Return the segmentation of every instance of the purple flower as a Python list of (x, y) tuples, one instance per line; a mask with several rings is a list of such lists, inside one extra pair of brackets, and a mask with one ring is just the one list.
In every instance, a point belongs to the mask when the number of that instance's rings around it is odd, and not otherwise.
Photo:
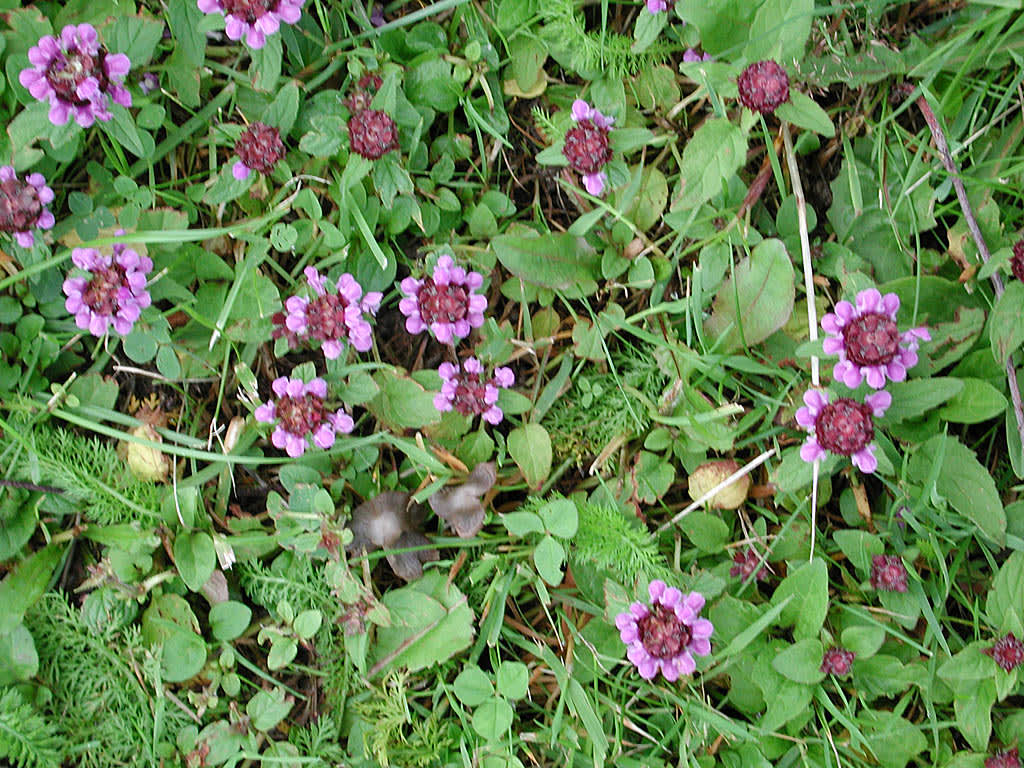
[(837, 646), (832, 646), (824, 652), (822, 663), (820, 669), (823, 674), (831, 674), (840, 677), (847, 675), (855, 658), (854, 652), (845, 649)]
[(159, 78), (157, 74), (153, 72), (147, 72), (140, 77), (139, 84), (139, 89), (144, 94), (148, 94), (158, 89), (159, 87)]
[(315, 378), (307, 383), (297, 378), (279, 377), (272, 384), (272, 389), (277, 398), (258, 407), (255, 411), (256, 421), (277, 425), (271, 436), (272, 445), (283, 450), (291, 457), (302, 456), (306, 448), (306, 438), (311, 437), (315, 446), (326, 450), (334, 444), (337, 433), (348, 434), (354, 427), (353, 418), (342, 410), (330, 414), (325, 408), (323, 402), (327, 395), (327, 385), (323, 378)]
[(896, 326), (896, 317), (901, 302), (894, 292), (882, 296), (877, 289), (868, 289), (857, 293), (856, 306), (842, 300), (835, 306), (835, 312), (824, 315), (821, 322), (822, 328), (830, 335), (822, 342), (825, 354), (838, 354), (839, 362), (833, 367), (833, 377), (854, 390), (865, 378), (872, 389), (882, 389), (887, 379), (898, 382), (906, 378), (906, 371), (919, 361), (916, 351), (921, 340), (930, 340), (930, 334), (925, 327), (915, 328), (901, 334)]
[(897, 555), (886, 556), (882, 555), (873, 555), (870, 576), (871, 587), (880, 591), (892, 591), (904, 593), (908, 590), (906, 569), (901, 557)]
[(103, 336), (111, 325), (117, 333), (123, 336), (128, 334), (144, 309), (151, 305), (151, 297), (146, 288), (147, 276), (154, 267), (150, 259), (120, 243), (113, 246), (113, 256), (92, 248), (74, 248), (72, 255), (73, 264), (90, 275), (69, 277), (63, 282), (63, 290), (67, 297), (65, 304), (67, 311), (75, 316), (76, 325), (98, 337)]
[(278, 129), (260, 122), (252, 122), (236, 141), (235, 150), (240, 159), (231, 167), (234, 178), (244, 180), (254, 171), (265, 175), (270, 173), (278, 161), (284, 157), (285, 149)]
[(614, 118), (604, 115), (581, 99), (576, 99), (572, 107), (572, 115), (575, 125), (567, 131), (563, 149), (563, 153), (572, 168), (582, 175), (584, 186), (591, 195), (600, 196), (603, 192), (608, 179), (606, 173), (601, 170), (611, 158), (611, 150), (609, 142), (610, 127), (614, 122)]
[(756, 580), (764, 580), (768, 578), (768, 570), (764, 567), (757, 568), (762, 560), (754, 548), (749, 547), (744, 550), (736, 552), (733, 557), (733, 564), (729, 572), (731, 576), (740, 577), (743, 582), (747, 580), (757, 571)]
[(891, 404), (891, 395), (883, 390), (865, 398), (865, 402), (861, 403), (849, 398), (840, 398), (831, 404), (826, 394), (816, 390), (808, 390), (803, 397), (805, 405), (796, 412), (796, 421), (810, 432), (809, 436), (801, 448), (800, 455), (807, 462), (813, 462), (823, 457), (827, 451), (838, 455), (851, 456), (853, 462), (862, 472), (871, 473), (877, 468), (877, 460), (874, 453), (876, 447), (872, 442), (874, 435), (872, 416), (881, 417)]
[(97, 120), (108, 121), (113, 117), (108, 108), (108, 99), (126, 107), (131, 106), (131, 95), (123, 86), (124, 77), (130, 71), (130, 61), (125, 54), (111, 54), (99, 43), (97, 31), (91, 24), (66, 25), (58, 38), (51, 35), (44, 36), (27, 52), (32, 67), (21, 70), (18, 80), (36, 99), (50, 103), (49, 120), (55, 125), (65, 125), (72, 115), (80, 126), (89, 127)]
[(990, 656), (1004, 671), (1010, 672), (1024, 663), (1024, 644), (1011, 632), (997, 641), (993, 646), (982, 650), (985, 654)]
[(266, 36), (277, 33), (281, 22), (292, 24), (297, 23), (301, 15), (301, 8), (306, 0), (197, 0), (197, 5), (202, 12), (208, 14), (220, 12), (225, 15), (225, 33), (230, 40), (240, 40), (244, 35), (246, 44), (253, 49), (262, 48), (266, 42)]
[(651, 14), (655, 14), (674, 8), (675, 0), (646, 0), (646, 8)]
[(1002, 751), (986, 759), (984, 764), (985, 768), (1021, 768), (1021, 761), (1020, 763), (1018, 748), (1015, 747), (1008, 750)]
[(652, 680), (660, 670), (666, 681), (673, 682), (683, 675), (692, 674), (697, 666), (692, 655), (707, 656), (711, 651), (710, 639), (713, 629), (711, 622), (698, 616), (706, 601), (700, 593), (692, 592), (685, 596), (676, 587), (667, 587), (662, 580), (652, 580), (648, 589), (652, 605), (648, 606), (641, 602), (633, 602), (628, 611), (618, 615), (615, 620), (622, 641), (628, 646), (627, 657), (637, 668), (642, 678)]
[(435, 407), (440, 411), (445, 412), (453, 409), (467, 416), (482, 415), (484, 420), (493, 425), (499, 424), (503, 417), (503, 412), (496, 404), (499, 395), (498, 388), (510, 388), (515, 381), (511, 368), (499, 367), (494, 370), (493, 377), (487, 382), (481, 377), (485, 369), (475, 357), (469, 357), (463, 362), (461, 373), (458, 366), (448, 362), (441, 363), (438, 372), (443, 382), (441, 390), (434, 398)]
[(12, 233), (17, 243), (24, 248), (31, 248), (34, 243), (33, 229), (43, 230), (53, 228), (55, 221), (54, 216), (46, 206), (54, 199), (54, 192), (45, 184), (45, 179), (40, 173), (30, 173), (23, 181), (19, 179), (12, 166), (1, 166), (0, 171), (0, 231)]
[(483, 313), (487, 306), (487, 297), (473, 292), (483, 285), (483, 275), (474, 271), (467, 272), (463, 268), (455, 266), (450, 256), (444, 254), (438, 260), (431, 277), (418, 280), (408, 276), (399, 285), (406, 296), (399, 303), (400, 311), (407, 316), (406, 328), (409, 333), (416, 334), (429, 328), (440, 343), (453, 344), (455, 337), (463, 338), (469, 335), (472, 329), (481, 326), (484, 321)]
[(702, 55), (693, 48), (687, 48), (683, 55), (683, 60), (685, 63), (689, 63), (701, 61), (709, 61), (713, 60), (712, 56), (705, 51)]
[(274, 339), (286, 335), (291, 346), (296, 346), (300, 340), (310, 339), (322, 342), (322, 349), (327, 360), (339, 358), (346, 342), (360, 352), (368, 351), (372, 345), (372, 330), (363, 313), (375, 314), (382, 299), (381, 292), (371, 292), (363, 296), (362, 288), (352, 275), (347, 272), (339, 277), (336, 293), (314, 267), (307, 267), (303, 272), (314, 295), (312, 299), (301, 296), (292, 296), (284, 303), (288, 314), (279, 313), (274, 316), (274, 322), (279, 326), (272, 331)]

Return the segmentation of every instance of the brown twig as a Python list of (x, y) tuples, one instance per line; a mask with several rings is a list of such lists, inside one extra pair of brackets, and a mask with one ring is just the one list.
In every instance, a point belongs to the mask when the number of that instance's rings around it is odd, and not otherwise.
[[(943, 130), (926, 99), (922, 94), (916, 102), (931, 132), (944, 167), (949, 175), (969, 229), (983, 262), (987, 263), (990, 258), (990, 253), (970, 205), (964, 185), (951, 154)], [(1024, 445), (1024, 410), (1012, 355), (1009, 355), (1005, 364), (1012, 404), (1022, 445)], [(993, 272), (990, 279), (997, 299), (1002, 296), (1004, 289), (1002, 278), (999, 272)]]

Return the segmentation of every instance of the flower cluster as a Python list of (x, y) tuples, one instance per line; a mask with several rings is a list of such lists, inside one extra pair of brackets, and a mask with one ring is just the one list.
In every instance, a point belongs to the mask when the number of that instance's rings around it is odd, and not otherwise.
[(510, 388), (514, 382), (514, 375), (511, 369), (506, 367), (497, 367), (489, 381), (483, 378), (484, 367), (475, 357), (468, 357), (463, 361), (460, 372), (459, 366), (446, 362), (440, 365), (438, 371), (443, 383), (441, 390), (434, 398), (434, 406), (441, 412), (453, 410), (468, 416), (482, 415), (483, 419), (493, 425), (499, 423), (503, 417), (503, 411), (496, 404), (499, 395), (498, 388)]
[(637, 668), (642, 678), (651, 680), (660, 672), (667, 681), (673, 682), (683, 675), (692, 674), (697, 667), (693, 655), (706, 656), (711, 651), (710, 639), (713, 629), (711, 622), (698, 616), (706, 601), (700, 593), (692, 592), (684, 596), (680, 590), (656, 579), (650, 582), (648, 589), (651, 605), (640, 602), (633, 602), (628, 611), (618, 615), (615, 620), (622, 642), (628, 646), (627, 657)]
[(308, 437), (318, 448), (327, 449), (335, 443), (336, 433), (346, 434), (352, 431), (355, 422), (343, 409), (331, 413), (325, 408), (324, 401), (327, 395), (327, 386), (325, 380), (317, 377), (307, 383), (297, 378), (279, 377), (272, 384), (272, 389), (277, 398), (258, 407), (255, 411), (256, 421), (276, 425), (270, 439), (274, 446), (285, 451), (291, 457), (301, 456), (305, 451)]
[(98, 337), (104, 336), (112, 325), (114, 331), (123, 336), (128, 334), (141, 313), (152, 301), (146, 287), (147, 277), (154, 267), (151, 260), (122, 244), (115, 244), (112, 254), (104, 254), (93, 248), (75, 248), (72, 253), (72, 261), (76, 267), (86, 272), (89, 276), (70, 276), (63, 282), (63, 291), (67, 297), (65, 304), (67, 311), (75, 316), (76, 325)]
[(836, 646), (832, 646), (824, 652), (822, 663), (820, 669), (822, 673), (834, 675), (838, 677), (842, 677), (848, 674), (856, 655), (852, 651)]
[(740, 100), (743, 106), (763, 114), (772, 114), (782, 104), (789, 101), (789, 78), (785, 69), (775, 61), (767, 60), (753, 63), (746, 67), (738, 78), (737, 84)]
[(1024, 643), (1011, 632), (1001, 638), (991, 647), (981, 651), (989, 656), (1007, 673), (1024, 664)]
[(581, 174), (585, 188), (592, 195), (599, 196), (603, 193), (607, 180), (607, 175), (602, 169), (611, 159), (611, 150), (609, 140), (610, 128), (614, 122), (614, 118), (604, 115), (582, 99), (576, 99), (572, 107), (572, 117), (575, 123), (566, 133), (563, 153), (572, 168)]
[(314, 267), (306, 267), (304, 273), (314, 297), (292, 296), (285, 303), (286, 313), (278, 313), (273, 318), (277, 326), (273, 333), (274, 338), (285, 336), (292, 347), (307, 339), (319, 342), (326, 358), (332, 360), (339, 357), (346, 344), (363, 353), (372, 347), (372, 330), (364, 314), (375, 314), (383, 296), (378, 292), (369, 292), (364, 297), (362, 288), (351, 274), (345, 273), (338, 279), (336, 289), (332, 287)]
[(397, 128), (392, 118), (383, 111), (366, 108), (356, 111), (348, 121), (348, 128), (351, 150), (368, 160), (377, 160), (385, 154), (399, 148)]
[(232, 175), (239, 180), (245, 180), (253, 170), (265, 175), (270, 173), (279, 160), (284, 157), (285, 149), (278, 129), (260, 122), (254, 122), (249, 125), (236, 142), (235, 149), (239, 159), (232, 167)]
[(1011, 274), (1019, 281), (1024, 281), (1024, 238), (1016, 242), (1012, 247), (1012, 255), (1010, 261)]
[(401, 280), (400, 287), (405, 296), (399, 303), (400, 311), (407, 317), (406, 328), (409, 333), (417, 334), (429, 328), (438, 341), (444, 344), (454, 344), (455, 338), (468, 336), (473, 328), (481, 327), (484, 321), (483, 313), (487, 306), (487, 298), (474, 292), (483, 285), (483, 275), (455, 266), (451, 256), (444, 255), (439, 258), (431, 276), (420, 279), (409, 277)]
[(986, 759), (984, 764), (985, 768), (1021, 768), (1021, 761), (1020, 763), (1018, 748), (1015, 747), (1008, 750), (1002, 751)]
[(834, 312), (823, 315), (821, 324), (827, 335), (823, 342), (824, 353), (840, 357), (833, 369), (833, 378), (854, 390), (866, 381), (869, 387), (880, 391), (867, 396), (862, 402), (849, 397), (841, 397), (831, 402), (827, 394), (811, 390), (804, 394), (805, 406), (796, 412), (796, 421), (810, 433), (801, 450), (801, 457), (808, 462), (819, 460), (828, 452), (851, 457), (855, 466), (865, 473), (875, 472), (878, 463), (875, 455), (873, 418), (881, 417), (891, 404), (892, 396), (883, 389), (887, 381), (904, 381), (908, 369), (918, 362), (917, 350), (920, 341), (931, 340), (926, 327), (917, 327), (901, 333), (896, 323), (900, 302), (896, 293), (883, 295), (874, 288), (858, 292), (855, 304), (839, 301)]
[(873, 589), (881, 591), (888, 591), (905, 593), (908, 589), (906, 568), (901, 557), (897, 555), (873, 555), (872, 560), (870, 578), (870, 583)]
[(733, 564), (730, 568), (729, 574), (734, 577), (738, 577), (743, 581), (750, 579), (756, 573), (756, 580), (760, 581), (768, 578), (768, 570), (764, 567), (758, 567), (762, 560), (756, 550), (751, 547), (742, 550), (738, 550), (733, 557)]
[(104, 122), (113, 119), (109, 109), (109, 100), (126, 107), (132, 106), (131, 96), (122, 83), (130, 68), (130, 62), (126, 54), (111, 54), (99, 42), (97, 30), (90, 24), (66, 25), (58, 37), (46, 34), (28, 52), (29, 61), (34, 66), (21, 70), (19, 80), (35, 99), (50, 103), (49, 120), (55, 125), (65, 125), (72, 116), (81, 127), (89, 127), (97, 120)]
[(244, 38), (247, 45), (254, 49), (261, 49), (266, 43), (266, 37), (277, 33), (281, 23), (294, 24), (298, 22), (305, 0), (197, 0), (198, 8), (205, 14), (222, 13), (225, 17), (225, 31), (228, 38), (234, 41)]
[(823, 342), (824, 353), (838, 355), (839, 359), (833, 369), (833, 378), (855, 390), (865, 379), (869, 387), (880, 390), (887, 380), (899, 382), (906, 378), (907, 370), (918, 362), (917, 349), (920, 341), (930, 340), (930, 334), (925, 327), (914, 328), (902, 333), (898, 330), (896, 318), (900, 305), (899, 297), (892, 292), (883, 296), (875, 289), (860, 291), (856, 298), (856, 305), (841, 300), (835, 307), (835, 312), (824, 315), (820, 324), (829, 336)]
[(30, 248), (34, 243), (33, 229), (45, 230), (54, 227), (55, 217), (46, 206), (54, 199), (54, 193), (46, 184), (45, 178), (39, 173), (30, 173), (23, 181), (19, 179), (12, 166), (1, 166), (0, 171), (0, 231), (11, 233), (18, 244), (25, 248)]

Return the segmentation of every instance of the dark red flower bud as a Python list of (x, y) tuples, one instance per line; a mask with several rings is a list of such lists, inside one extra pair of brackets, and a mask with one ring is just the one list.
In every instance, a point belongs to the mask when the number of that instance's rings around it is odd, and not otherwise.
[(902, 560), (898, 555), (887, 556), (881, 555), (873, 555), (870, 582), (872, 587), (877, 590), (903, 592), (907, 592), (907, 572)]
[(278, 129), (260, 122), (254, 122), (241, 134), (236, 144), (235, 150), (242, 163), (249, 169), (264, 174), (269, 174), (280, 159), (284, 158), (285, 150)]
[(380, 110), (365, 109), (355, 112), (348, 122), (348, 128), (350, 136), (350, 146), (353, 151), (369, 160), (376, 160), (388, 152), (398, 148), (398, 133), (394, 122), (390, 116)]
[(1024, 662), (1024, 643), (1017, 639), (1013, 633), (1009, 633), (997, 641), (991, 648), (983, 649), (983, 653), (992, 657), (995, 662), (1008, 673)]
[(824, 673), (842, 677), (848, 674), (856, 655), (851, 651), (835, 646), (833, 646), (825, 651), (820, 669)]
[(764, 114), (771, 114), (783, 103), (789, 100), (789, 78), (784, 68), (774, 61), (768, 60), (751, 64), (742, 72), (738, 79), (738, 87), (740, 100), (743, 105)]
[(1013, 254), (1010, 261), (1011, 272), (1019, 281), (1024, 281), (1024, 238), (1016, 242), (1012, 248)]
[(599, 126), (589, 119), (584, 119), (579, 121), (567, 131), (564, 144), (563, 153), (574, 170), (581, 174), (592, 174), (600, 170), (611, 158), (611, 151), (609, 143), (609, 129)]

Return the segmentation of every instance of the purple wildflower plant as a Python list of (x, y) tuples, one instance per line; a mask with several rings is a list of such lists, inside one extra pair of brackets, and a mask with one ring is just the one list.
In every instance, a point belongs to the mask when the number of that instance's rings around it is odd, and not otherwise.
[(1016, 747), (1007, 750), (1001, 751), (985, 759), (984, 768), (1021, 768), (1021, 761), (1020, 763), (1018, 748)]
[(30, 249), (34, 243), (33, 229), (45, 230), (54, 227), (55, 219), (51, 211), (46, 207), (54, 198), (54, 193), (46, 184), (45, 178), (39, 173), (28, 174), (24, 180), (20, 180), (12, 166), (1, 166), (0, 171), (0, 231), (11, 233), (18, 245)]
[(573, 103), (571, 114), (575, 124), (566, 133), (563, 153), (572, 168), (581, 175), (585, 188), (591, 195), (600, 196), (604, 191), (607, 181), (607, 174), (601, 169), (610, 161), (612, 153), (609, 142), (609, 133), (615, 118), (603, 114), (582, 99), (576, 99)]
[(712, 61), (713, 57), (706, 52), (702, 54), (693, 48), (687, 48), (682, 57), (684, 63), (690, 63), (704, 61)]
[(406, 317), (406, 330), (415, 335), (429, 328), (439, 342), (446, 344), (454, 344), (456, 337), (463, 338), (469, 335), (472, 329), (482, 326), (484, 321), (483, 313), (487, 306), (486, 296), (474, 292), (483, 285), (483, 275), (455, 266), (451, 256), (442, 255), (438, 260), (431, 276), (418, 279), (407, 277), (401, 281), (400, 287), (405, 296), (399, 303), (399, 309)]
[(901, 557), (897, 555), (873, 555), (870, 574), (870, 583), (873, 589), (880, 591), (891, 591), (905, 593), (908, 589), (906, 568)]
[(820, 669), (822, 673), (834, 675), (838, 677), (842, 677), (848, 674), (855, 659), (855, 653), (841, 647), (836, 646), (832, 646), (825, 651)]
[(810, 463), (820, 459), (828, 452), (839, 455), (850, 456), (855, 466), (863, 472), (870, 473), (875, 472), (878, 463), (875, 454), (873, 417), (881, 417), (891, 404), (891, 395), (884, 390), (865, 397), (864, 404), (850, 398), (840, 398), (831, 403), (827, 394), (816, 390), (808, 390), (803, 397), (805, 405), (796, 411), (796, 421), (810, 432), (800, 451), (801, 458)]
[(515, 378), (511, 369), (507, 367), (496, 367), (491, 380), (483, 379), (484, 367), (475, 357), (467, 357), (460, 367), (446, 361), (439, 366), (438, 372), (442, 380), (442, 390), (434, 397), (434, 404), (438, 411), (444, 412), (452, 410), (471, 417), (481, 414), (485, 422), (494, 425), (498, 424), (503, 418), (503, 413), (496, 403), (499, 396), (499, 388), (509, 388), (514, 384)]
[(110, 54), (100, 42), (95, 28), (90, 24), (66, 25), (58, 37), (45, 35), (27, 52), (31, 67), (22, 70), (19, 75), (19, 82), (39, 101), (48, 101), (50, 105), (49, 118), (53, 125), (65, 125), (72, 116), (78, 125), (89, 128), (96, 120), (103, 122), (113, 119), (108, 107), (110, 101), (125, 107), (131, 106), (131, 95), (122, 84), (131, 67), (129, 58), (123, 53)]
[(250, 48), (261, 49), (266, 43), (266, 37), (277, 33), (281, 23), (294, 24), (298, 22), (305, 0), (197, 0), (197, 7), (205, 14), (222, 13), (225, 17), (225, 33), (230, 40), (236, 41), (245, 38), (245, 42)]
[(646, 7), (649, 13), (655, 14), (669, 10), (674, 8), (675, 0), (646, 0)]
[(734, 553), (731, 567), (729, 572), (730, 576), (738, 577), (743, 581), (750, 579), (756, 573), (755, 579), (759, 581), (768, 579), (768, 571), (764, 566), (759, 567), (762, 558), (753, 547), (747, 547)]
[(236, 142), (235, 151), (239, 158), (232, 167), (232, 175), (239, 181), (247, 179), (252, 171), (265, 175), (270, 173), (274, 167), (285, 155), (285, 149), (278, 129), (261, 122), (252, 122), (241, 134)]
[(982, 653), (989, 656), (1007, 673), (1024, 664), (1024, 643), (1011, 632), (996, 641), (994, 645), (988, 648), (982, 649)]
[(75, 248), (72, 253), (72, 261), (75, 266), (86, 272), (88, 276), (70, 276), (63, 282), (63, 291), (67, 297), (65, 304), (67, 311), (75, 316), (76, 325), (98, 337), (104, 336), (112, 325), (115, 332), (123, 336), (128, 334), (143, 310), (151, 305), (151, 297), (146, 288), (147, 277), (154, 267), (151, 259), (120, 243), (113, 246), (113, 254), (105, 254), (94, 248)]
[(629, 610), (616, 616), (615, 623), (620, 632), (620, 639), (628, 646), (627, 657), (637, 668), (642, 678), (652, 680), (659, 671), (667, 681), (673, 682), (683, 675), (692, 674), (696, 668), (695, 656), (707, 656), (711, 650), (710, 638), (714, 629), (711, 622), (698, 616), (706, 600), (698, 591), (684, 596), (680, 590), (656, 579), (650, 582), (648, 589), (651, 601), (650, 606), (638, 601), (631, 604)]
[(347, 344), (362, 353), (372, 348), (372, 329), (365, 316), (375, 314), (382, 300), (381, 292), (363, 293), (363, 289), (350, 273), (341, 274), (335, 287), (313, 267), (306, 267), (304, 274), (313, 294), (311, 298), (295, 295), (285, 301), (286, 313), (275, 314), (274, 321), (279, 326), (272, 331), (274, 338), (286, 336), (293, 347), (303, 340), (319, 341), (326, 359), (338, 359)]
[(294, 458), (303, 455), (307, 446), (307, 436), (318, 448), (327, 449), (334, 444), (337, 433), (348, 434), (354, 429), (353, 418), (342, 409), (332, 413), (323, 406), (327, 393), (327, 386), (324, 379), (316, 377), (307, 383), (298, 378), (278, 377), (272, 384), (272, 389), (277, 398), (259, 406), (254, 414), (257, 421), (276, 425), (271, 437), (272, 444)]
[(854, 390), (865, 380), (872, 389), (881, 389), (887, 380), (898, 382), (905, 380), (908, 368), (913, 367), (918, 361), (917, 351), (920, 341), (928, 341), (931, 337), (926, 327), (913, 328), (901, 334), (895, 321), (901, 302), (895, 293), (882, 294), (874, 288), (858, 292), (855, 305), (847, 301), (839, 301), (834, 312), (823, 315), (821, 326), (829, 334), (822, 344), (825, 354), (838, 354), (839, 362), (833, 367), (833, 378)]

